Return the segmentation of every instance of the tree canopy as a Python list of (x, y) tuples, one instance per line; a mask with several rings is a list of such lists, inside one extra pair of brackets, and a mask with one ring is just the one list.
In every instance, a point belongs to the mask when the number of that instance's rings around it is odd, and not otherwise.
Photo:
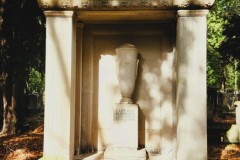
[[(239, 37), (240, 39), (239, 30), (240, 30), (239, 25), (240, 7), (239, 0), (227, 0), (229, 1), (221, 0), (216, 0), (214, 5), (208, 16), (208, 52), (207, 81), (209, 86), (214, 86), (222, 89), (223, 90), (230, 89), (234, 90), (238, 90), (239, 86), (239, 58), (240, 53), (239, 50), (240, 44)], [(236, 88), (236, 83), (238, 83), (238, 85)]]

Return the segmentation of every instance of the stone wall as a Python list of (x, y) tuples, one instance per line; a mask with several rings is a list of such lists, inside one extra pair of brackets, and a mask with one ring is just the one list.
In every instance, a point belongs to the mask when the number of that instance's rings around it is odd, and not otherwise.
[(140, 147), (145, 146), (149, 152), (159, 153), (173, 150), (174, 132), (173, 134), (174, 124), (175, 104), (174, 100), (175, 95), (174, 78), (174, 61), (175, 55), (174, 51), (175, 43), (175, 28), (169, 23), (164, 24), (140, 25), (142, 24), (122, 25), (94, 25), (84, 26), (84, 39), (83, 43), (88, 45), (83, 45), (83, 66), (82, 101), (81, 112), (82, 118), (81, 139), (82, 151), (87, 151), (92, 150), (92, 146), (96, 150), (103, 150), (112, 143), (112, 131), (113, 119), (112, 113), (114, 104), (119, 102), (121, 98), (118, 86), (116, 71), (116, 65), (115, 61), (116, 55), (115, 49), (124, 43), (130, 43), (135, 45), (139, 51), (139, 61), (138, 74), (135, 89), (133, 96), (134, 103), (139, 104), (139, 141)]

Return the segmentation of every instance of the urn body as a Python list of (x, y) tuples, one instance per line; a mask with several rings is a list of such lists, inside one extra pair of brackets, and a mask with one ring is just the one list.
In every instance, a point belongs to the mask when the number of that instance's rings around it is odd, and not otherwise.
[(116, 49), (117, 57), (117, 73), (119, 84), (120, 91), (122, 96), (120, 103), (133, 103), (131, 98), (134, 90), (136, 78), (137, 76), (138, 58), (137, 60), (138, 55), (138, 51), (136, 47), (130, 44), (125, 44)]

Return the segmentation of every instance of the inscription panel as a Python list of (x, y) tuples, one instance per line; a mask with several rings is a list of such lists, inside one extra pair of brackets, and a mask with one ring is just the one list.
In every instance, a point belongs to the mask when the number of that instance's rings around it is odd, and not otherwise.
[(135, 110), (133, 109), (116, 109), (115, 112), (115, 121), (134, 121), (136, 118)]
[(118, 148), (130, 148), (137, 149), (138, 147), (138, 105), (134, 104), (116, 104), (116, 105), (113, 112), (113, 137), (113, 147)]

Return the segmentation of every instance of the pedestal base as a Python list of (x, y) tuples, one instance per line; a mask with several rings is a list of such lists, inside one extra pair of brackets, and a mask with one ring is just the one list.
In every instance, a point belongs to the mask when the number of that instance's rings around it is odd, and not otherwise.
[(112, 135), (113, 139), (113, 143), (111, 147), (116, 148), (129, 148), (137, 150), (138, 146), (138, 105), (136, 104), (123, 104), (119, 103), (121, 104), (117, 104), (114, 106), (113, 115), (113, 133)]
[(124, 149), (114, 148), (110, 148), (106, 149), (106, 150), (104, 154), (104, 160), (147, 160), (147, 156), (146, 151), (145, 149), (137, 150)]

